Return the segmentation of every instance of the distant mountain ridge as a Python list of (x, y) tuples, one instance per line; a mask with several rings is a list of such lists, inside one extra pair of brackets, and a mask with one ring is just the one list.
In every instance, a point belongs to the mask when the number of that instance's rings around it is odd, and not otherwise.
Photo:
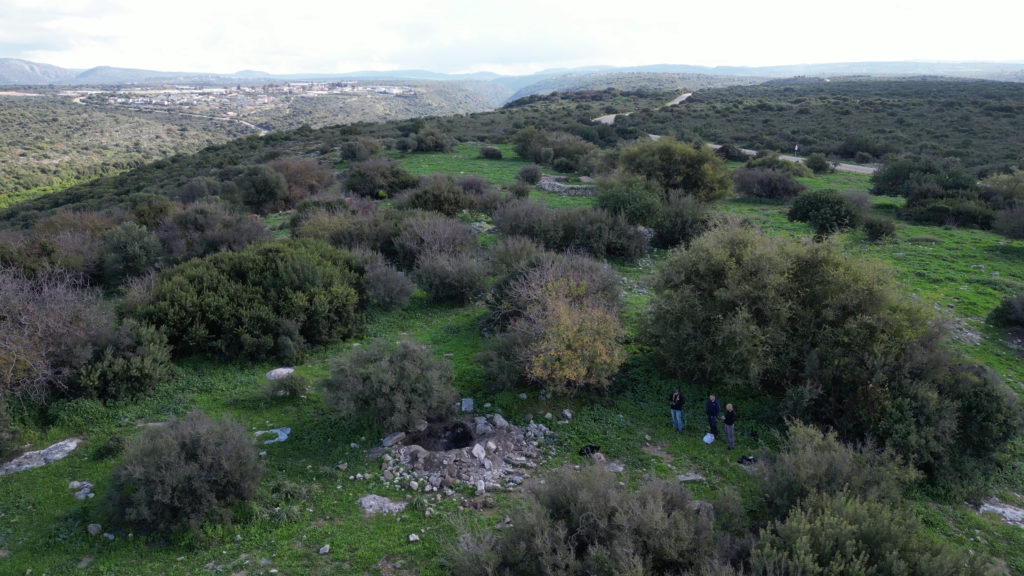
[(935, 75), (1019, 82), (1024, 81), (1024, 63), (966, 62), (857, 62), (756, 67), (726, 66), (711, 67), (691, 65), (662, 64), (627, 67), (595, 66), (567, 69), (551, 69), (528, 75), (509, 76), (486, 72), (451, 74), (425, 70), (361, 71), (346, 73), (318, 73), (272, 74), (260, 71), (246, 70), (225, 74), (159, 71), (101, 66), (83, 70), (75, 70), (17, 59), (0, 59), (0, 85), (109, 85), (177, 82), (195, 84), (248, 83), (274, 81), (354, 81), (399, 82), (403, 80), (438, 81), (468, 81), (476, 83), (495, 83), (511, 99), (535, 94), (600, 87), (604, 81), (622, 84), (626, 74), (652, 75), (658, 85), (669, 83), (666, 75), (683, 75), (690, 78), (728, 77), (734, 81), (741, 77), (768, 79), (798, 76), (848, 76), (852, 75), (893, 76)]

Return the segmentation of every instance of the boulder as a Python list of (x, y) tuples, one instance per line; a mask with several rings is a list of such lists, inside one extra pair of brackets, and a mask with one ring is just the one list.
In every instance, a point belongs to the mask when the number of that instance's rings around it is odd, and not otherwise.
[(391, 434), (385, 437), (382, 441), (382, 446), (386, 447), (390, 447), (404, 439), (405, 433), (400, 431)]
[(280, 367), (272, 370), (266, 373), (266, 378), (270, 380), (276, 380), (284, 378), (294, 373), (295, 369), (292, 367)]
[(405, 501), (394, 501), (386, 497), (371, 494), (361, 497), (358, 501), (362, 509), (368, 514), (373, 515), (381, 513), (386, 514), (395, 514), (404, 511), (407, 505)]

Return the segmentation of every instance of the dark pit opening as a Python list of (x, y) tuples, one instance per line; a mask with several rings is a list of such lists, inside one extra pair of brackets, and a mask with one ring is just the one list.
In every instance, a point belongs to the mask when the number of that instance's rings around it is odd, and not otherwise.
[(429, 451), (444, 451), (469, 447), (474, 442), (474, 434), (470, 427), (464, 422), (432, 423), (424, 430), (407, 435), (402, 443), (406, 445), (418, 445)]

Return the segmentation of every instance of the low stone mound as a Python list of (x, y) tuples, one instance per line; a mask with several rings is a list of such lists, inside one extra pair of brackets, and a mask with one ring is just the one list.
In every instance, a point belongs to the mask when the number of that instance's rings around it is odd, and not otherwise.
[(432, 425), (421, 431), (408, 435), (385, 449), (382, 459), (382, 479), (398, 488), (427, 492), (438, 491), (462, 484), (475, 487), (480, 494), (489, 489), (511, 489), (521, 484), (537, 465), (542, 456), (543, 441), (553, 433), (545, 426), (532, 422), (526, 427), (512, 426), (499, 415), (493, 415), (489, 418), (481, 416), (471, 420)]

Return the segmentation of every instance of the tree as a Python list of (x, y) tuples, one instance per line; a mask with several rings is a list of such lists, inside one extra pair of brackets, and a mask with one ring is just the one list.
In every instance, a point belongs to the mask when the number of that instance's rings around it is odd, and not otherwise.
[(128, 277), (142, 275), (151, 270), (161, 256), (162, 246), (156, 234), (133, 222), (127, 222), (113, 229), (105, 234), (104, 278), (108, 287), (117, 287)]
[(239, 192), (241, 201), (246, 205), (259, 212), (264, 212), (277, 206), (288, 194), (288, 184), (284, 176), (269, 166), (261, 164), (247, 167), (235, 181)]
[(660, 210), (660, 201), (663, 196), (663, 192), (657, 184), (649, 181), (644, 177), (632, 174), (621, 174), (603, 179), (598, 181), (595, 197), (597, 206), (614, 215), (623, 215), (629, 224), (651, 226), (659, 214)]
[(620, 164), (624, 170), (643, 176), (661, 186), (665, 191), (680, 190), (692, 195), (704, 201), (713, 201), (727, 197), (731, 191), (731, 180), (725, 164), (710, 147), (704, 146), (698, 148), (666, 138), (662, 138), (656, 141), (644, 140), (625, 148), (620, 152)]
[(841, 196), (833, 190), (812, 190), (800, 194), (793, 202), (786, 217), (791, 221), (799, 221), (808, 223), (818, 237), (826, 236), (844, 229), (856, 227), (860, 220), (860, 213), (847, 199)]
[(804, 163), (809, 168), (816, 174), (830, 173), (833, 168), (823, 153), (811, 153), (806, 159)]

